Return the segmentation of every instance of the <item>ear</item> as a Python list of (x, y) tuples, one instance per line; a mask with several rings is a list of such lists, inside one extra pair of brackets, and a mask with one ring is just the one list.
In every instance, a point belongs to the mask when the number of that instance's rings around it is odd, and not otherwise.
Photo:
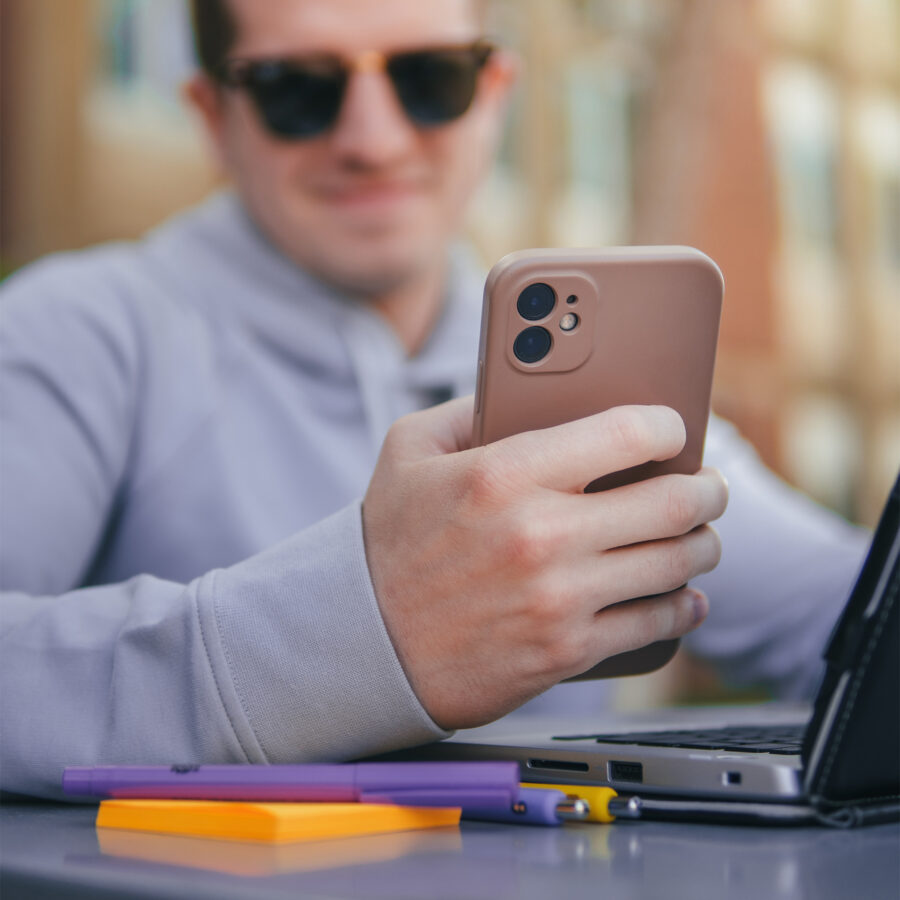
[(209, 148), (219, 168), (223, 171), (228, 170), (225, 148), (225, 121), (224, 100), (221, 87), (214, 82), (206, 73), (198, 72), (182, 86), (182, 96), (185, 101), (199, 116)]
[(512, 89), (518, 80), (522, 66), (520, 57), (511, 50), (504, 48), (497, 48), (491, 54), (482, 73), (480, 89), (483, 93), (486, 100), (496, 106), (505, 107)]
[(503, 132), (509, 100), (521, 68), (519, 57), (509, 50), (498, 48), (492, 53), (480, 75), (473, 113), (484, 123), (488, 142), (489, 154), (495, 153)]

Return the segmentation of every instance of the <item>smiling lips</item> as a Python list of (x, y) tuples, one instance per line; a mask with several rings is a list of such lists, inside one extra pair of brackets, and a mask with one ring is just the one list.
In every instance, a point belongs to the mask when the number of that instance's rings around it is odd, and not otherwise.
[(385, 207), (397, 204), (419, 197), (424, 193), (425, 185), (424, 179), (408, 179), (403, 179), (353, 182), (318, 186), (314, 192), (323, 201), (341, 207), (367, 207), (372, 206)]

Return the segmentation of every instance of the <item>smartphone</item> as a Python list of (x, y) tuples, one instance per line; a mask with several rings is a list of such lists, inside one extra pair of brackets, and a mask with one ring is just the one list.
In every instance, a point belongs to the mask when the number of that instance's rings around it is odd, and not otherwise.
[[(710, 258), (695, 248), (658, 246), (597, 249), (539, 249), (514, 252), (502, 258), (489, 272), (485, 287), (478, 365), (473, 436), (475, 445), (484, 445), (516, 433), (553, 426), (621, 405), (663, 404), (679, 411), (688, 435), (683, 449), (674, 459), (647, 463), (596, 478), (585, 491), (596, 492), (667, 473), (696, 473), (702, 463), (724, 286), (720, 270)], [(672, 639), (611, 657), (572, 680), (639, 674), (655, 670), (671, 660), (680, 642)]]

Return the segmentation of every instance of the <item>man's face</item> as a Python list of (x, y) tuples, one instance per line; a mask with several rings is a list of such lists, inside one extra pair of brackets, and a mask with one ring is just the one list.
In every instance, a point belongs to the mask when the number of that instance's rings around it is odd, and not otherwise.
[[(223, 89), (213, 95), (206, 114), (221, 157), (255, 220), (282, 251), (310, 272), (349, 292), (372, 296), (390, 292), (442, 264), (446, 244), (459, 227), (468, 200), (493, 155), (511, 73), (507, 61), (495, 55), (481, 73), (473, 105), (460, 119), (432, 128), (419, 128), (406, 116), (384, 71), (357, 70), (351, 75), (336, 123), (327, 132), (304, 140), (287, 140), (268, 133), (246, 90)], [(367, 50), (383, 52), (469, 42), (481, 36), (472, 0), (265, 0), (229, 0), (238, 35), (229, 58), (288, 58), (328, 52), (351, 61)]]

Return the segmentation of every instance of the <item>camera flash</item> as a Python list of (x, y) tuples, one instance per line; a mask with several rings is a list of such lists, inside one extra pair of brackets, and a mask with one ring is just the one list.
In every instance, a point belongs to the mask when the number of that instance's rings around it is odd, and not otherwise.
[(560, 318), (559, 327), (565, 332), (570, 332), (578, 325), (578, 316), (574, 313), (568, 313)]

